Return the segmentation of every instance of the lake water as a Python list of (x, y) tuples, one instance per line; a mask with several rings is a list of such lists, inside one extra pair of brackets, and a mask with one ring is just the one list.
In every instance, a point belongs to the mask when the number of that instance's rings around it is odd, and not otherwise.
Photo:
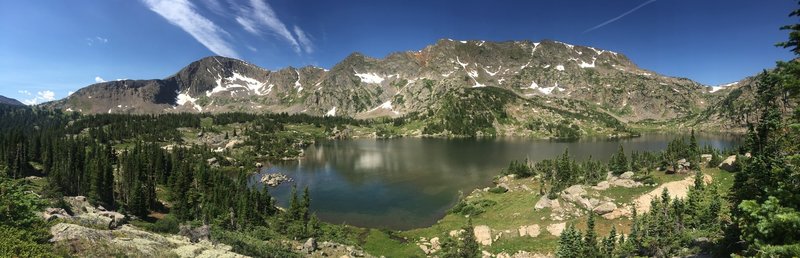
[[(555, 157), (568, 148), (572, 157), (582, 160), (590, 158), (608, 160), (621, 143), (627, 151), (655, 151), (665, 149), (668, 142), (682, 135), (666, 134), (648, 134), (638, 138), (620, 139), (586, 139), (575, 142), (561, 142), (520, 138), (470, 139), (431, 139), (427, 138), (365, 139), (320, 142), (307, 148), (304, 159), (273, 164), (251, 178), (251, 182), (258, 182), (262, 173), (282, 172), (293, 178), (294, 182), (269, 189), (282, 206), (286, 207), (292, 183), (297, 184), (300, 194), (306, 185), (311, 189), (312, 209), (323, 221), (366, 227), (385, 228), (400, 230), (430, 226), (445, 215), (445, 211), (457, 201), (459, 190), (468, 193), (477, 188), (491, 185), (491, 179), (495, 176), (513, 160), (541, 160)], [(707, 145), (722, 149), (729, 148), (739, 141), (739, 136), (698, 134), (697, 138), (700, 146)]]

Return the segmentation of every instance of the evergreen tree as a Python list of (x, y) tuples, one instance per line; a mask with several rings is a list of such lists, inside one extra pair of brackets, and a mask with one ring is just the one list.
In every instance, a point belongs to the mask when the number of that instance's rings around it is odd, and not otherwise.
[(589, 212), (589, 215), (587, 221), (587, 228), (583, 239), (582, 252), (581, 257), (601, 257), (601, 253), (598, 247), (597, 237), (595, 230), (595, 220), (593, 212)]
[(622, 145), (620, 143), (617, 153), (612, 156), (610, 163), (610, 168), (613, 173), (617, 175), (621, 174), (629, 170), (628, 163), (628, 161)]
[(476, 239), (474, 233), (474, 229), (471, 218), (469, 218), (466, 226), (462, 228), (464, 231), (461, 236), (462, 238), (461, 244), (459, 250), (459, 257), (470, 258), (477, 257), (481, 257), (481, 253), (480, 249), (479, 244)]

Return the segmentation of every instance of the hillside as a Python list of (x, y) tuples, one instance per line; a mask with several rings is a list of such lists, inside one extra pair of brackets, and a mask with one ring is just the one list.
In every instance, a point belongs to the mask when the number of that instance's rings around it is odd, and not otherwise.
[(24, 105), (24, 104), (17, 100), (12, 98), (10, 98), (0, 95), (0, 104), (13, 105), (17, 105), (19, 106)]

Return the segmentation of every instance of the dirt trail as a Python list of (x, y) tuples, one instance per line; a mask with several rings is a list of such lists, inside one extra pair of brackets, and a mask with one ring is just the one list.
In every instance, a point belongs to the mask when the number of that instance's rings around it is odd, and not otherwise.
[[(639, 197), (634, 202), (636, 209), (639, 214), (649, 211), (651, 207), (651, 200), (657, 197), (660, 197), (664, 189), (667, 189), (671, 198), (684, 198), (688, 195), (688, 191), (694, 184), (694, 176), (690, 176), (680, 181), (676, 181), (663, 184), (650, 192)], [(712, 177), (704, 174), (703, 178), (704, 182), (709, 183), (712, 181)]]

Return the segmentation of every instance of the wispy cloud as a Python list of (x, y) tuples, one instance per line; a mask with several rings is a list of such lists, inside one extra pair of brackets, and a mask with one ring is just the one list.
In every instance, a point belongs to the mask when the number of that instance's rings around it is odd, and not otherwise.
[[(55, 94), (53, 91), (47, 90), (43, 90), (45, 91), (41, 91), (37, 92), (37, 96), (34, 97), (34, 98), (22, 100), (23, 103), (27, 105), (34, 105), (38, 104), (42, 102), (51, 101), (55, 100)], [(30, 95), (30, 93), (24, 90), (25, 94)], [(24, 91), (20, 91), (21, 94)]]
[(295, 25), (293, 29), (294, 29), (295, 36), (296, 35), (299, 42), (303, 48), (306, 53), (313, 53), (314, 49), (313, 42), (312, 44), (311, 40), (307, 34), (299, 27)]
[(103, 44), (108, 43), (109, 39), (104, 37), (96, 36), (94, 37), (90, 37), (85, 39), (88, 46), (91, 46), (96, 43), (101, 44)]
[(214, 53), (223, 56), (238, 58), (238, 54), (233, 48), (231, 44), (223, 38), (229, 34), (227, 32), (205, 17), (198, 12), (193, 4), (186, 0), (143, 0), (149, 9), (155, 12), (172, 24), (179, 27), (188, 33), (199, 42)]
[(646, 2), (645, 2), (622, 14), (618, 16), (604, 22), (586, 30), (582, 33), (586, 33), (597, 29), (607, 25), (622, 18), (651, 3), (656, 2), (656, 0), (650, 0)]
[[(253, 34), (261, 36), (263, 32), (268, 32), (273, 33), (289, 43), (296, 53), (301, 53), (304, 49), (307, 54), (313, 51), (310, 40), (305, 33), (301, 35), (296, 32), (300, 29), (295, 26), (295, 34), (297, 34), (297, 40), (292, 34), (284, 23), (278, 17), (270, 5), (261, 0), (249, 0), (249, 6), (243, 5), (238, 5), (234, 6), (238, 13), (235, 19), (242, 27), (245, 30)], [(303, 43), (304, 40), (309, 44)]]
[(23, 94), (30, 96), (33, 95), (27, 90), (18, 90), (18, 93)]
[(107, 81), (102, 78), (103, 77), (96, 76), (94, 80), (95, 80), (96, 83), (100, 83), (105, 82)]

